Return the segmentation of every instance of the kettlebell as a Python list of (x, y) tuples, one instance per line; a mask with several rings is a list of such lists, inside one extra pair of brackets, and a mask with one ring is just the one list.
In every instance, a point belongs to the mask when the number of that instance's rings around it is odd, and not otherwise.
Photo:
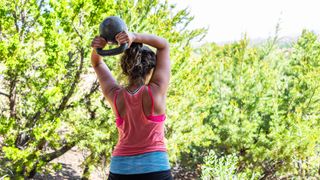
[[(115, 38), (115, 36), (119, 33), (123, 31), (127, 31), (127, 27), (123, 20), (120, 18), (116, 16), (109, 16), (101, 23), (99, 28), (100, 36), (104, 38), (108, 43), (116, 44), (118, 43)], [(124, 43), (126, 44), (122, 44), (118, 47), (113, 49), (105, 50), (101, 49), (103, 48), (97, 48), (96, 50), (99, 55), (104, 56), (110, 56), (119, 54), (125, 51), (128, 47), (128, 43)]]

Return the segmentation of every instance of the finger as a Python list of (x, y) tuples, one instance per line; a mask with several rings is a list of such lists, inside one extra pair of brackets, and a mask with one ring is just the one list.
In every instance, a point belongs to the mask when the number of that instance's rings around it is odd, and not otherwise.
[(106, 41), (105, 38), (101, 37), (97, 38), (101, 41)]
[(91, 47), (96, 48), (97, 48), (97, 44), (92, 44)]
[(100, 48), (96, 45), (93, 45), (90, 47), (95, 48)]
[(107, 43), (106, 39), (105, 38), (101, 38), (101, 40), (103, 43)]
[(119, 39), (118, 37), (117, 42), (119, 43), (123, 43), (124, 39)]
[(118, 40), (128, 40), (130, 38), (126, 37), (119, 37)]
[(101, 48), (103, 45), (101, 43), (93, 42), (92, 44), (92, 48), (93, 47)]
[(94, 39), (96, 40), (98, 40), (101, 41), (105, 39), (101, 37), (97, 37), (97, 38)]
[(95, 48), (103, 48), (103, 46), (99, 44), (94, 45)]
[(92, 46), (98, 44), (94, 41), (93, 40), (91, 44)]
[(121, 31), (120, 33), (117, 33), (121, 35), (125, 34), (125, 31)]
[(96, 39), (98, 40), (94, 41), (95, 43), (100, 44), (106, 44), (106, 41), (101, 39)]
[(91, 42), (93, 43), (97, 43), (95, 44), (100, 43), (100, 40), (96, 39)]
[(96, 40), (100, 38), (100, 36), (95, 36), (93, 40)]
[(116, 39), (120, 37), (121, 37), (122, 33), (121, 31), (120, 33), (118, 33), (115, 37)]
[(120, 40), (119, 43), (124, 44), (124, 43), (128, 43), (130, 41), (126, 39), (122, 39), (124, 40)]
[(128, 35), (123, 32), (120, 32), (117, 36), (117, 38), (122, 38), (127, 36)]
[(100, 43), (103, 42), (99, 39), (97, 39), (93, 42), (98, 43)]
[(129, 40), (129, 37), (127, 36), (122, 36), (117, 39), (119, 40)]
[(119, 37), (121, 33), (119, 33), (114, 37), (117, 38)]
[(96, 42), (93, 42), (93, 44), (98, 45), (102, 44), (98, 41), (94, 41)]
[(122, 39), (123, 38), (120, 34), (117, 38), (116, 36), (116, 40), (118, 41)]
[(125, 40), (124, 40), (120, 41), (117, 42), (120, 44), (124, 44), (129, 42)]
[(128, 34), (127, 35), (124, 31), (121, 36), (124, 37), (129, 37)]

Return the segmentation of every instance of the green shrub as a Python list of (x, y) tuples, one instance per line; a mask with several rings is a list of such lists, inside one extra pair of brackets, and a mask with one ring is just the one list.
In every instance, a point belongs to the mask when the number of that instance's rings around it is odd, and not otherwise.
[(197, 50), (190, 60), (178, 68), (174, 76), (169, 98), (169, 107), (172, 133), (169, 140), (174, 151), (182, 157), (179, 162), (193, 168), (198, 164), (203, 162), (203, 155), (208, 153), (208, 149), (212, 149), (218, 154), (236, 154), (239, 159), (237, 165), (238, 171), (246, 173), (248, 177), (260, 176), (256, 178), (300, 177), (302, 178), (319, 176), (317, 170), (319, 166), (320, 120), (319, 122), (320, 100), (320, 68), (319, 64), (320, 52), (319, 47), (320, 43), (315, 34), (304, 31), (298, 41), (290, 49), (281, 49), (276, 46), (266, 54), (261, 47), (249, 47), (247, 39), (222, 46), (218, 46), (214, 44), (207, 44)]

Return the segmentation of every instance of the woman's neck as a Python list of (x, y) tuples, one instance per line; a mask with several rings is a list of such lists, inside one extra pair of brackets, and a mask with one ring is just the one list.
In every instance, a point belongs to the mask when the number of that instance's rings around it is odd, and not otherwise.
[(134, 94), (143, 86), (140, 84), (133, 84), (131, 85), (127, 85), (129, 86), (125, 87), (128, 92), (132, 94)]
[(145, 83), (144, 79), (140, 78), (142, 79), (129, 80), (129, 84), (127, 86), (128, 88), (132, 88), (135, 89), (140, 87), (145, 84)]
[(129, 86), (128, 84), (126, 88), (131, 91), (134, 91), (144, 85), (144, 83), (140, 83), (142, 82), (138, 83), (129, 83)]

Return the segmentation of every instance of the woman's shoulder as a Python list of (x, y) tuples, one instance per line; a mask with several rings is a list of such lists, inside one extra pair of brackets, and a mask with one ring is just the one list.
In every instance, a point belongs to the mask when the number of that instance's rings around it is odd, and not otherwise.
[(153, 83), (149, 83), (148, 86), (149, 96), (151, 96), (153, 100), (152, 100), (154, 103), (154, 112), (157, 114), (163, 114), (165, 112), (166, 102), (166, 94), (162, 92), (161, 88), (155, 84)]
[(148, 84), (148, 86), (150, 90), (151, 91), (153, 96), (159, 98), (165, 98), (167, 94), (167, 89), (164, 89), (155, 83), (152, 82)]

